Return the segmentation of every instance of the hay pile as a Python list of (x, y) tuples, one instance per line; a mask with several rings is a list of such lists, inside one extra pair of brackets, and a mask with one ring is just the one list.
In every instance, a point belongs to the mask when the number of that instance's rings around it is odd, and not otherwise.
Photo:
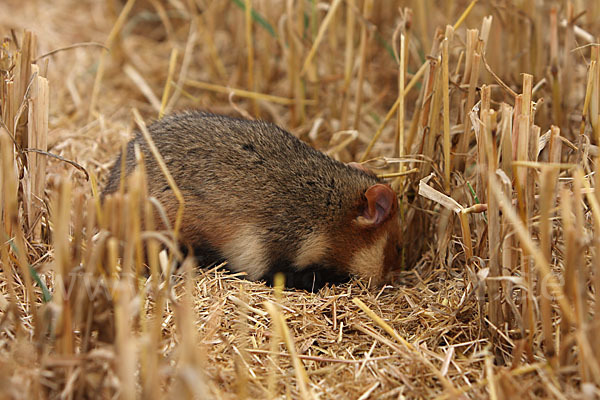
[[(596, 193), (600, 126), (599, 3), (581, 1), (411, 1), (399, 10), (396, 3), (370, 0), (295, 1), (233, 0), (23, 1), (5, 0), (1, 15), (0, 84), (0, 395), (4, 398), (488, 398), (594, 398), (600, 396), (600, 335), (595, 335), (600, 258), (600, 196)], [(360, 279), (313, 294), (272, 288), (215, 269), (197, 269), (189, 259), (175, 273), (169, 268), (178, 251), (160, 252), (160, 243), (173, 244), (172, 235), (139, 224), (150, 208), (141, 171), (128, 184), (128, 193), (101, 204), (96, 196), (114, 159), (137, 125), (185, 107), (271, 120), (341, 161), (361, 160), (387, 178), (400, 194), (405, 230), (404, 268), (387, 287), (376, 289)]]

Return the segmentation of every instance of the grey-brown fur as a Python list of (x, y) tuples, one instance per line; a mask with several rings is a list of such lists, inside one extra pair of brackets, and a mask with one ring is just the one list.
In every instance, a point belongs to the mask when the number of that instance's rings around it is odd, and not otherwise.
[[(274, 270), (293, 272), (301, 269), (312, 272), (336, 270), (336, 254), (324, 254), (316, 264), (302, 268), (295, 266), (294, 261), (303, 242), (308, 236), (323, 233), (326, 238), (344, 231), (349, 220), (364, 209), (364, 193), (371, 186), (380, 183), (374, 175), (334, 160), (309, 146), (284, 130), (271, 123), (238, 119), (196, 111), (190, 111), (166, 117), (150, 126), (149, 131), (171, 174), (185, 198), (184, 222), (182, 232), (183, 241), (201, 251), (220, 254), (225, 242), (236, 235), (237, 227), (248, 226), (247, 232), (258, 235), (258, 242), (249, 241), (260, 250), (262, 242), (266, 252), (266, 272), (258, 276), (269, 278)], [(150, 195), (158, 198), (172, 215), (176, 203), (170, 188), (142, 135), (138, 133), (127, 146), (126, 171), (128, 175), (135, 166), (134, 144), (138, 144), (145, 157)], [(118, 190), (120, 180), (121, 160), (120, 156), (112, 170), (103, 194), (109, 194)], [(224, 231), (208, 241), (206, 236), (220, 230)], [(339, 244), (333, 236), (329, 253)], [(203, 222), (220, 225), (203, 228)], [(253, 266), (244, 266), (244, 270), (252, 271)], [(347, 272), (343, 267), (338, 273)]]

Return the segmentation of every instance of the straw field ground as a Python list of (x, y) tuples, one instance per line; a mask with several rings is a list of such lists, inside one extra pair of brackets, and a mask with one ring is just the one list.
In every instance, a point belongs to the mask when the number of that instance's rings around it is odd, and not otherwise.
[[(528, 398), (588, 399), (600, 397), (600, 301), (600, 194), (596, 192), (600, 136), (600, 2), (582, 0), (391, 0), (2, 0), (0, 16), (0, 262), (0, 398), (46, 398), (208, 398), (397, 399)], [(403, 223), (403, 259), (389, 284), (379, 288), (359, 279), (311, 293), (252, 282), (216, 267), (199, 268), (191, 258), (183, 258), (176, 244), (177, 229), (159, 231), (150, 211), (158, 205), (146, 196), (142, 161), (119, 194), (102, 202), (98, 197), (112, 163), (134, 131), (170, 112), (191, 108), (274, 122), (338, 160), (363, 162), (397, 190)]]

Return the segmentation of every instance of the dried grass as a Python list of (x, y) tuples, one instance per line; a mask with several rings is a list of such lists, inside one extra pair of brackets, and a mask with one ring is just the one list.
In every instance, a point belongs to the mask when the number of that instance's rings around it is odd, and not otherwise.
[[(0, 53), (0, 233), (0, 398), (442, 398), (591, 398), (600, 397), (600, 336), (596, 334), (599, 281), (600, 196), (596, 190), (600, 133), (600, 53), (594, 40), (600, 33), (600, 6), (595, 2), (570, 1), (540, 2), (498, 2), (413, 0), (400, 10), (391, 3), (351, 0), (326, 2), (246, 0), (214, 1), (109, 0), (105, 2), (60, 0), (50, 2), (6, 0), (0, 22), (4, 39)], [(142, 162), (119, 194), (101, 203), (97, 195), (112, 162), (134, 129), (144, 130), (144, 122), (185, 107), (273, 120), (334, 157), (365, 162), (399, 189), (405, 230), (404, 271), (398, 273), (392, 285), (377, 289), (357, 280), (313, 294), (274, 288), (214, 269), (198, 269), (176, 249), (179, 218), (172, 231), (155, 232), (151, 209), (160, 205), (147, 198)], [(173, 273), (175, 259), (183, 266)]]

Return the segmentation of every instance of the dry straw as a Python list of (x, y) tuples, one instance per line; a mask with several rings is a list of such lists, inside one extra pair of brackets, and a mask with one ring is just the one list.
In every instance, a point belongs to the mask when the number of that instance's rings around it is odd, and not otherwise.
[[(600, 206), (598, 162), (600, 131), (600, 52), (593, 38), (600, 36), (600, 6), (594, 2), (497, 2), (412, 0), (399, 9), (391, 2), (355, 0), (269, 2), (254, 0), (182, 2), (160, 0), (95, 3), (71, 1), (28, 2), (8, 0), (10, 20), (0, 15), (0, 77), (0, 398), (493, 398), (594, 398), (600, 393), (600, 337), (597, 333), (600, 283)], [(359, 280), (313, 293), (275, 288), (184, 258), (176, 242), (182, 218), (192, 218), (164, 162), (160, 167), (180, 201), (176, 220), (169, 221), (161, 204), (147, 196), (143, 159), (136, 149), (137, 167), (115, 195), (99, 198), (109, 168), (133, 130), (140, 130), (160, 161), (143, 122), (186, 107), (272, 119), (341, 161), (360, 160), (398, 189), (403, 222), (405, 271), (396, 271), (391, 284), (378, 288)]]

